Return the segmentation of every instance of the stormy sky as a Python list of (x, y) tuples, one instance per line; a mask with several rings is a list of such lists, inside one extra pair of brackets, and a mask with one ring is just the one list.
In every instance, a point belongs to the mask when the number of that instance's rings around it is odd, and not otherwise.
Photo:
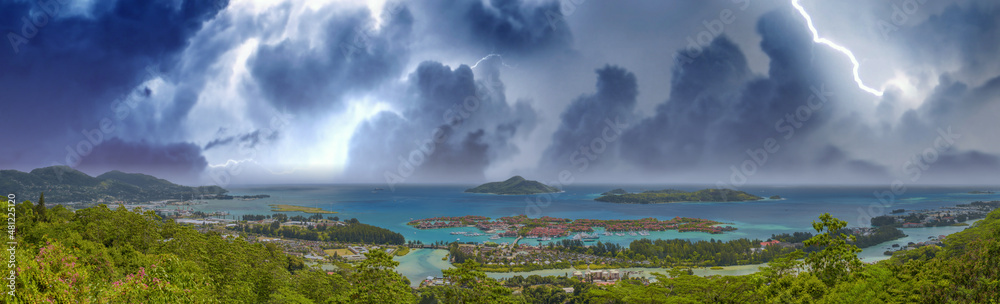
[(0, 108), (5, 126), (0, 135), (0, 168), (23, 170), (63, 164), (93, 175), (113, 170), (151, 174), (184, 184), (341, 183), (417, 184), (426, 183), (479, 183), (519, 175), (548, 183), (685, 183), (737, 187), (749, 184), (1000, 184), (1000, 173), (1000, 4), (993, 1), (813, 1), (765, 0), (674, 1), (525, 0), (411, 1), (188, 0), (1, 0), (0, 9)]

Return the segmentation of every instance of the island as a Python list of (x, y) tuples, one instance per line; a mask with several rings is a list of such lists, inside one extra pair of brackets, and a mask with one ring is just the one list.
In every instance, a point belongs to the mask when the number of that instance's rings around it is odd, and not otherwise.
[(520, 176), (514, 176), (503, 182), (491, 182), (472, 188), (465, 190), (466, 193), (479, 193), (503, 195), (524, 195), (550, 193), (560, 192), (560, 189), (546, 185), (537, 181), (527, 180)]
[(770, 196), (769, 199), (776, 200), (778, 200), (783, 199), (778, 195), (772, 195), (774, 196)]
[(248, 195), (236, 195), (236, 196), (221, 194), (216, 194), (218, 195), (204, 196), (205, 199), (229, 200), (237, 199), (246, 201), (251, 200), (261, 199), (270, 197), (271, 196), (266, 194)]
[(945, 226), (963, 226), (962, 223), (970, 220), (984, 218), (990, 212), (996, 209), (1000, 208), (1000, 201), (975, 201), (967, 204), (958, 204), (953, 207), (943, 207), (942, 210), (911, 210), (909, 213), (903, 214), (905, 210), (901, 209), (892, 210), (891, 215), (882, 215), (871, 218), (870, 224), (875, 227), (882, 227), (884, 226), (902, 228), (915, 228)]
[[(663, 190), (656, 190), (646, 191), (639, 193), (629, 193), (604, 195), (595, 199), (597, 201), (627, 204), (649, 204), (664, 203), (687, 202), (736, 202), (761, 200), (764, 198), (741, 191), (726, 189), (706, 189), (690, 192), (672, 189), (667, 189)], [(621, 189), (616, 189), (608, 192), (614, 192)]]
[(467, 215), (459, 217), (446, 216), (409, 221), (408, 225), (413, 226), (418, 229), (431, 229), (469, 227), (477, 228), (487, 234), (468, 234), (460, 231), (452, 233), (470, 236), (484, 236), (493, 235), (495, 240), (501, 237), (521, 237), (530, 239), (537, 238), (543, 239), (557, 237), (571, 237), (584, 240), (597, 240), (599, 236), (593, 228), (603, 228), (606, 236), (616, 235), (621, 236), (628, 234), (634, 236), (641, 235), (646, 236), (648, 231), (656, 231), (677, 230), (681, 232), (704, 232), (714, 234), (720, 234), (726, 231), (733, 231), (738, 228), (730, 226), (720, 226), (724, 223), (705, 219), (678, 217), (668, 220), (659, 220), (655, 218), (647, 218), (632, 220), (569, 219), (544, 216), (537, 218), (530, 218), (525, 215), (508, 216), (493, 220), (484, 216)]
[(617, 195), (629, 193), (623, 189), (619, 188), (613, 190), (605, 192), (601, 194), (602, 196), (613, 195)]
[(976, 190), (977, 191), (973, 191), (967, 192), (970, 194), (995, 194), (995, 192), (994, 191), (990, 191)]
[(292, 205), (276, 204), (272, 204), (268, 206), (270, 206), (272, 212), (301, 212), (315, 214), (334, 214), (338, 212), (332, 211), (324, 210), (320, 208), (312, 207), (308, 207)]

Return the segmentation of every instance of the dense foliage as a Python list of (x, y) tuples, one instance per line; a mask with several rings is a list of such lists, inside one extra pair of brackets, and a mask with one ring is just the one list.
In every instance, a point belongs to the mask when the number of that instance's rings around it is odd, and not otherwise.
[(604, 202), (634, 204), (646, 204), (680, 202), (728, 202), (760, 200), (764, 198), (741, 191), (726, 189), (705, 189), (692, 192), (688, 192), (680, 190), (668, 189), (664, 190), (653, 190), (640, 193), (630, 193), (605, 195), (597, 198), (595, 200)]
[(1000, 209), (970, 228), (947, 237), (943, 247), (928, 246), (915, 250), (899, 252), (891, 259), (872, 265), (861, 264), (856, 255), (858, 248), (848, 242), (849, 236), (830, 232), (838, 231), (845, 223), (825, 214), (814, 226), (819, 234), (806, 241), (812, 245), (825, 246), (823, 251), (811, 254), (802, 261), (803, 255), (800, 251), (775, 260), (755, 274), (742, 276), (716, 276), (704, 278), (689, 275), (678, 271), (667, 276), (658, 275), (659, 280), (648, 285), (626, 284), (620, 283), (605, 289), (590, 289), (592, 303), (688, 303), (705, 302), (730, 303), (1000, 303), (1000, 224)]
[[(853, 244), (860, 248), (866, 248), (885, 242), (901, 238), (906, 237), (902, 230), (894, 227), (878, 227), (869, 234), (861, 235), (856, 235)], [(844, 231), (840, 233), (851, 234)]]
[[(842, 229), (836, 233), (855, 237), (850, 243), (860, 248), (865, 248), (889, 241), (899, 239), (907, 236), (903, 231), (893, 226), (876, 227), (869, 231), (863, 232), (850, 229)], [(815, 236), (811, 233), (807, 232), (795, 232), (791, 234), (785, 233), (776, 235), (772, 235), (771, 239), (789, 243), (802, 243)]]
[[(800, 250), (776, 259), (752, 275), (699, 277), (679, 269), (663, 274), (656, 273), (654, 280), (628, 279), (604, 287), (565, 277), (519, 277), (502, 282), (487, 277), (472, 258), (441, 274), (449, 284), (412, 290), (406, 280), (393, 270), (398, 264), (382, 251), (374, 251), (356, 265), (341, 264), (331, 273), (305, 267), (301, 260), (284, 254), (275, 245), (253, 244), (214, 233), (202, 234), (191, 228), (160, 219), (156, 215), (100, 206), (71, 212), (60, 206), (49, 208), (26, 202), (17, 205), (17, 257), (16, 297), (4, 296), (7, 303), (436, 303), (999, 303), (1000, 287), (1000, 209), (964, 231), (946, 237), (942, 247), (930, 246), (896, 253), (891, 259), (872, 265), (860, 263), (850, 235), (839, 233), (846, 223), (825, 214), (814, 225), (817, 234), (803, 242), (823, 249), (805, 256)], [(644, 241), (631, 250), (645, 250), (647, 256), (659, 256), (657, 241)], [(730, 247), (725, 242), (709, 242), (702, 246)]]
[(216, 186), (190, 187), (178, 185), (149, 175), (124, 173), (119, 171), (111, 171), (96, 177), (92, 177), (86, 174), (66, 166), (53, 166), (33, 170), (28, 173), (14, 170), (0, 170), (0, 188), (19, 197), (26, 197), (30, 194), (34, 195), (43, 191), (49, 193), (52, 202), (66, 202), (99, 201), (97, 200), (140, 202), (169, 199), (187, 199), (201, 195), (211, 195), (227, 193), (226, 189)]
[(466, 190), (467, 193), (482, 193), (506, 195), (523, 195), (560, 192), (558, 188), (552, 187), (536, 181), (527, 180), (520, 176), (515, 176), (503, 182), (494, 182), (488, 183), (472, 188)]
[(239, 224), (226, 228), (231, 230), (271, 236), (314, 241), (329, 241), (345, 243), (385, 244), (400, 245), (406, 243), (403, 235), (381, 227), (360, 223), (355, 219), (345, 221), (345, 225), (322, 225), (302, 227), (294, 226), (281, 226), (277, 220), (268, 225), (262, 224)]
[(601, 196), (613, 195), (617, 195), (629, 193), (625, 190), (620, 188), (618, 188), (602, 193)]
[(628, 248), (637, 255), (660, 261), (665, 265), (676, 266), (721, 266), (755, 264), (768, 262), (774, 258), (793, 251), (792, 249), (775, 246), (771, 246), (765, 250), (753, 250), (760, 246), (758, 240), (751, 240), (743, 238), (725, 242), (714, 240), (693, 242), (688, 240), (654, 240), (644, 239), (633, 241)]

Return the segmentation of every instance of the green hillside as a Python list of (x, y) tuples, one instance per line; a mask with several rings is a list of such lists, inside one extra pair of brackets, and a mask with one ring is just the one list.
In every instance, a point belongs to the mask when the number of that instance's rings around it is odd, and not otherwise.
[(552, 187), (536, 181), (527, 180), (520, 176), (515, 176), (503, 182), (494, 182), (483, 184), (477, 187), (465, 190), (468, 193), (482, 193), (506, 195), (523, 195), (561, 192), (558, 188)]
[(13, 170), (0, 170), (0, 188), (19, 197), (34, 197), (43, 192), (48, 194), (48, 200), (55, 203), (64, 202), (91, 202), (100, 200), (113, 201), (143, 202), (154, 200), (190, 198), (193, 196), (223, 194), (229, 191), (217, 186), (193, 187), (178, 185), (165, 180), (144, 174), (128, 173), (113, 171), (94, 177), (66, 166), (53, 166), (33, 170), (29, 173)]
[(741, 191), (726, 189), (706, 189), (690, 192), (672, 189), (646, 191), (641, 193), (635, 193), (613, 194), (611, 193), (621, 193), (620, 189), (607, 192), (602, 196), (594, 200), (605, 202), (629, 204), (648, 204), (682, 202), (731, 202), (760, 200), (764, 198)]
[[(738, 276), (696, 276), (681, 268), (664, 271), (649, 269), (656, 281), (646, 281), (644, 276), (604, 286), (561, 276), (516, 276), (506, 281), (489, 278), (475, 259), (468, 259), (439, 274), (455, 284), (410, 289), (408, 280), (394, 270), (400, 264), (380, 249), (366, 254), (366, 260), (353, 264), (338, 264), (332, 271), (307, 266), (300, 257), (289, 255), (273, 243), (249, 243), (242, 238), (230, 239), (217, 232), (200, 233), (193, 228), (162, 220), (151, 212), (142, 213), (99, 206), (71, 212), (59, 205), (44, 212), (28, 201), (17, 205), (18, 223), (16, 262), (21, 271), (13, 278), (17, 293), (4, 303), (409, 303), (852, 303), (998, 303), (1000, 275), (1000, 209), (965, 230), (946, 237), (941, 245), (929, 245), (896, 253), (892, 258), (873, 264), (862, 263), (857, 256), (859, 250), (847, 235), (836, 233), (848, 224), (825, 213), (814, 224), (817, 234), (803, 242), (810, 252), (796, 251), (771, 261), (756, 273)], [(654, 252), (659, 246), (645, 246), (654, 262), (660, 256), (680, 256), (672, 252)], [(727, 243), (701, 241), (721, 252)], [(451, 255), (460, 252), (458, 243), (451, 244)], [(564, 292), (565, 287), (574, 287), (574, 292)], [(0, 221), (6, 221), (6, 214), (0, 213)]]

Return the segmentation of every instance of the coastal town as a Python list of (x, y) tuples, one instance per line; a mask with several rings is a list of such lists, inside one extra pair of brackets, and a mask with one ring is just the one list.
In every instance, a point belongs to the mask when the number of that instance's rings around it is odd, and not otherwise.
[(976, 219), (985, 217), (991, 211), (1000, 207), (1000, 201), (976, 201), (966, 204), (959, 204), (952, 207), (944, 207), (940, 209), (916, 210), (895, 209), (888, 215), (884, 215), (872, 218), (871, 223), (872, 226), (891, 226), (905, 228), (914, 228), (957, 225), (970, 219)]
[[(504, 237), (514, 237), (544, 241), (548, 241), (554, 238), (568, 238), (590, 242), (596, 241), (601, 235), (608, 236), (640, 235), (647, 236), (649, 231), (657, 231), (676, 230), (680, 232), (702, 232), (714, 234), (720, 234), (727, 231), (733, 231), (737, 228), (730, 226), (720, 226), (724, 223), (704, 219), (679, 217), (668, 220), (659, 220), (655, 218), (646, 218), (635, 220), (624, 220), (570, 219), (545, 216), (537, 218), (530, 218), (524, 215), (502, 217), (496, 220), (482, 216), (469, 215), (458, 217), (441, 217), (413, 220), (407, 224), (419, 229), (433, 229), (467, 227), (476, 227), (483, 233), (472, 233), (473, 236), (489, 235), (494, 240)], [(594, 228), (603, 228), (603, 234), (596, 233)], [(471, 235), (467, 232), (453, 232), (453, 234)]]

